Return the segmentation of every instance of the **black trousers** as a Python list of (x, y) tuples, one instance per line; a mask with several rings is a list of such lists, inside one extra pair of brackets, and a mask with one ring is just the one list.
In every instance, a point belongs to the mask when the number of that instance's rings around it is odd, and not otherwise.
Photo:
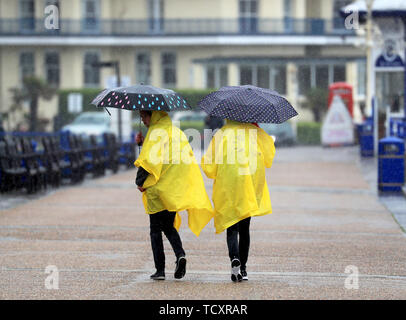
[(151, 243), (153, 254), (155, 266), (158, 271), (165, 271), (165, 258), (162, 234), (163, 231), (169, 241), (172, 247), (177, 258), (185, 255), (180, 237), (177, 231), (173, 226), (176, 212), (163, 211), (153, 214), (149, 214), (150, 220), (150, 233)]
[(227, 229), (227, 242), (229, 253), (230, 261), (236, 258), (240, 260), (242, 270), (246, 270), (246, 265), (248, 258), (250, 242), (250, 236), (249, 231), (251, 216), (235, 224)]

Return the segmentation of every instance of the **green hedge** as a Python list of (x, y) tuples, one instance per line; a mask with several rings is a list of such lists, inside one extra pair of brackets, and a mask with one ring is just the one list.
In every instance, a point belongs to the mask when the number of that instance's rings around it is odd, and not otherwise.
[(216, 91), (216, 89), (177, 89), (179, 90), (174, 90), (187, 100), (186, 101), (190, 104), (193, 109), (197, 109), (197, 103), (207, 95), (211, 93), (212, 92)]
[(320, 145), (321, 143), (321, 136), (320, 138), (321, 130), (321, 123), (313, 122), (299, 122), (297, 125), (297, 140), (298, 144), (307, 145)]

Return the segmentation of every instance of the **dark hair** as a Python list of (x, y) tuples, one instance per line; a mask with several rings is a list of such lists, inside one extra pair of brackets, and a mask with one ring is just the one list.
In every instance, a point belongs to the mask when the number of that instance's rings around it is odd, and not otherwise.
[(148, 110), (140, 110), (140, 115), (141, 113), (141, 112), (146, 114), (150, 116), (152, 116), (152, 111)]

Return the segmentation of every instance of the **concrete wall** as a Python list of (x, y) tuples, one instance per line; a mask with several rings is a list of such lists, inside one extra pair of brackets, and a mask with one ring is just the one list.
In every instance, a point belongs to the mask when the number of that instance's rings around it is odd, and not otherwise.
[[(215, 0), (196, 1), (184, 0), (173, 0), (169, 1), (165, 1), (165, 7), (164, 11), (165, 17), (169, 19), (202, 18), (234, 18), (238, 17), (238, 2), (233, 0), (221, 0), (223, 1)], [(187, 15), (184, 14), (187, 12)]]
[(268, 1), (260, 0), (259, 3), (259, 17), (262, 18), (270, 18), (279, 19), (283, 17), (284, 8), (283, 4), (283, 0)]
[[(118, 4), (117, 0), (109, 0), (110, 4), (110, 11), (114, 19), (144, 19), (148, 18), (149, 13), (148, 6), (148, 0), (121, 0), (119, 4)], [(107, 11), (103, 13), (107, 16), (110, 14)]]
[(321, 8), (323, 0), (307, 0), (306, 3), (306, 17), (311, 18), (320, 18), (321, 16)]
[(294, 5), (295, 17), (301, 19), (307, 18), (306, 17), (306, 1), (300, 0), (296, 0), (294, 1)]
[(16, 0), (0, 0), (0, 17), (8, 19), (18, 17), (18, 1)]

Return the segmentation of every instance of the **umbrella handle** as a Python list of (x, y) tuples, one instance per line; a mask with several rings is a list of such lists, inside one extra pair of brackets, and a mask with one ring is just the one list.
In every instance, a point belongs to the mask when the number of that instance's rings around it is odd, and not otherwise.
[[(141, 117), (140, 115), (139, 124), (139, 133), (140, 131), (142, 135), (141, 126)], [(141, 145), (138, 145), (139, 153), (140, 155), (141, 149)]]
[(110, 117), (111, 115), (111, 114), (107, 108), (105, 106), (104, 108), (109, 115)]

